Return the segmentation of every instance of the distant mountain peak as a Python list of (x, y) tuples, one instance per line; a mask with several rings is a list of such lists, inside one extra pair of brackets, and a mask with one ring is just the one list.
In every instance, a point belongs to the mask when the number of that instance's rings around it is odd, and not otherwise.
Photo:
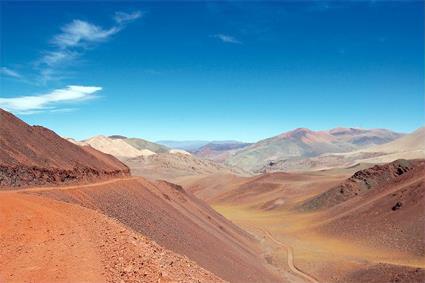
[(296, 128), (296, 129), (282, 133), (279, 137), (286, 138), (295, 138), (303, 136), (307, 134), (312, 134), (315, 132), (307, 128)]
[(109, 137), (109, 138), (114, 139), (127, 139), (127, 137), (120, 135), (112, 135), (110, 136)]
[(329, 130), (324, 130), (314, 131), (307, 128), (299, 128), (262, 140), (231, 155), (225, 160), (226, 164), (239, 167), (248, 171), (261, 170), (260, 164), (266, 165), (270, 161), (296, 160), (302, 158), (309, 158), (328, 153), (336, 153), (349, 152), (358, 149), (390, 142), (404, 135), (384, 129), (372, 129), (342, 128), (343, 127)]

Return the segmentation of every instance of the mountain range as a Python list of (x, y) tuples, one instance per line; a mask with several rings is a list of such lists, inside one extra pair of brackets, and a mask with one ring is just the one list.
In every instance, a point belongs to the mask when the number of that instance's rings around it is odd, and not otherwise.
[[(97, 137), (82, 142), (70, 141), (43, 127), (29, 125), (0, 108), (0, 190), (9, 190), (0, 194), (0, 212), (4, 219), (1, 230), (12, 236), (0, 237), (0, 277), (2, 281), (6, 268), (8, 278), (26, 281), (54, 282), (61, 278), (90, 282), (164, 282), (221, 282), (225, 280), (235, 282), (277, 282), (281, 277), (261, 258), (257, 256), (261, 248), (253, 237), (220, 215), (206, 204), (179, 186), (165, 181), (148, 180), (142, 177), (130, 176), (129, 168), (113, 156), (96, 150), (90, 144), (120, 156), (128, 150), (122, 138)], [(21, 268), (21, 263), (32, 264), (36, 269)], [(177, 151), (174, 155), (191, 156)], [(58, 265), (51, 269), (51, 261)], [(26, 244), (20, 246), (20, 240), (24, 240)], [(71, 250), (76, 256), (68, 256)], [(25, 194), (16, 192), (17, 187)]]
[(366, 147), (386, 143), (394, 140), (404, 135), (389, 130), (381, 129), (373, 129), (337, 128), (325, 131), (314, 131), (304, 128), (299, 128), (292, 131), (286, 132), (274, 137), (262, 140), (247, 147), (237, 152), (224, 162), (229, 165), (238, 167), (248, 171), (259, 172), (265, 165), (272, 165), (277, 162), (299, 158), (308, 158), (317, 156), (327, 153), (336, 153), (347, 152)]
[[(51, 282), (61, 278), (72, 281), (143, 282), (298, 282), (398, 282), (422, 282), (425, 277), (423, 235), (424, 165), (424, 149), (425, 127), (409, 134), (399, 134), (387, 130), (337, 129), (322, 131), (299, 129), (253, 144), (230, 141), (209, 143), (192, 152), (165, 147), (142, 139), (119, 136), (98, 136), (82, 141), (62, 138), (50, 130), (40, 126), (31, 126), (6, 111), (0, 110), (0, 191), (0, 213), (4, 218), (2, 227), (5, 237), (0, 237), (0, 280), (5, 276), (13, 281), (32, 281)], [(258, 168), (250, 168), (251, 162), (241, 164), (252, 172), (228, 164), (247, 155), (257, 157)], [(51, 262), (58, 263), (58, 268), (49, 268)], [(21, 268), (22, 264), (36, 268)]]
[(425, 127), (418, 129), (412, 133), (400, 137), (388, 143), (373, 145), (352, 151), (340, 153), (326, 153), (313, 157), (304, 158), (300, 157), (289, 159), (270, 162), (260, 169), (261, 172), (294, 171), (321, 170), (332, 168), (341, 168), (354, 166), (358, 164), (377, 164), (389, 162), (399, 159), (412, 159), (425, 158)]
[(384, 129), (337, 128), (324, 131), (314, 131), (304, 128), (299, 128), (252, 144), (235, 141), (216, 141), (206, 143), (202, 141), (184, 142), (193, 150), (189, 152), (182, 149), (174, 149), (139, 138), (128, 138), (117, 135), (108, 137), (98, 136), (78, 142), (68, 139), (80, 145), (89, 145), (96, 149), (114, 156), (123, 161), (138, 174), (145, 176), (153, 176), (170, 180), (177, 176), (208, 174), (227, 171), (245, 175), (249, 173), (257, 174), (261, 172), (286, 172), (349, 167), (361, 163), (377, 163), (390, 162), (400, 158), (414, 159), (425, 157), (425, 145), (421, 141), (424, 137), (424, 127), (410, 134), (403, 134)]

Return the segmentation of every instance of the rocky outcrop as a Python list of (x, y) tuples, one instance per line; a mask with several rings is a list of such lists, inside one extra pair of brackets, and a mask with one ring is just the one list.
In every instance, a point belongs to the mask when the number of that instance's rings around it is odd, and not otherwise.
[(71, 170), (52, 168), (43, 168), (32, 166), (33, 167), (25, 166), (15, 166), (11, 167), (5, 166), (0, 166), (0, 187), (10, 188), (52, 185), (83, 183), (95, 181), (102, 179), (106, 179), (114, 177), (121, 177), (130, 175), (129, 170), (121, 170), (101, 171), (86, 167), (78, 167)]
[(301, 210), (308, 211), (323, 209), (329, 208), (349, 200), (356, 197), (361, 196), (371, 191), (379, 192), (397, 184), (412, 174), (423, 172), (425, 161), (421, 160), (395, 160), (397, 161), (382, 165), (376, 165), (370, 168), (358, 171), (349, 178), (337, 186), (305, 202), (300, 208)]

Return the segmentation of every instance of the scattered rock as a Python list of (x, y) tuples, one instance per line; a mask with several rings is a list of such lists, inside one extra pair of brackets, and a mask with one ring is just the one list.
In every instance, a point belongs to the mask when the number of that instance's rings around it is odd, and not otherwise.
[(401, 202), (397, 202), (392, 208), (393, 211), (395, 211), (401, 208), (402, 204)]

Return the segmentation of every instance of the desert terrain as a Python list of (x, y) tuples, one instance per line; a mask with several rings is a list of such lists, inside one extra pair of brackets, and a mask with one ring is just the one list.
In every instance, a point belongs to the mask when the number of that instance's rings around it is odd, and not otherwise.
[(358, 0), (154, 1), (30, 1), (0, 0), (0, 283), (205, 283), (214, 282), (245, 283), (425, 283), (425, 1)]
[[(266, 148), (263, 141), (259, 142), (261, 149), (270, 154), (279, 150), (274, 141), (317, 150), (316, 157), (305, 157), (312, 153), (300, 152), (286, 161), (321, 159), (326, 155), (344, 156), (343, 163), (317, 162), (323, 166), (311, 166), (311, 162), (299, 162), (300, 171), (286, 170), (270, 161), (268, 170), (245, 169), (229, 164), (228, 160), (258, 146), (234, 142), (208, 143), (190, 151), (179, 148), (169, 148), (143, 139), (101, 135), (81, 141), (70, 138), (65, 139), (42, 126), (31, 126), (6, 111), (1, 110), (0, 145), (0, 280), (7, 282), (287, 282), (423, 282), (425, 278), (425, 172), (423, 129), (404, 135), (382, 130), (337, 129), (318, 132), (300, 129), (270, 139), (271, 146)], [(375, 159), (356, 159), (371, 152)], [(323, 141), (331, 145), (322, 146)]]
[(210, 204), (219, 212), (260, 239), (268, 253), (269, 262), (280, 267), (286, 272), (291, 272), (305, 282), (423, 282), (425, 278), (424, 228), (425, 224), (425, 190), (424, 175), (425, 169), (423, 160), (399, 160), (389, 164), (372, 166), (358, 171), (358, 167), (349, 169), (304, 173), (271, 173), (249, 178), (227, 175), (181, 179), (179, 183)]
[(140, 282), (197, 282), (201, 281), (210, 282), (223, 282), (220, 278), (200, 267), (194, 262), (185, 257), (163, 248), (151, 240), (133, 231), (122, 224), (95, 211), (78, 206), (23, 193), (9, 192), (0, 192), (0, 199), (1, 226), (0, 235), (0, 281), (5, 282)]
[[(0, 147), (1, 152), (0, 183), (0, 224), (0, 279), (7, 282), (73, 282), (77, 281), (96, 282), (220, 282), (224, 280), (234, 282), (274, 282), (282, 280), (283, 276), (261, 256), (262, 252), (259, 242), (249, 234), (223, 217), (202, 201), (176, 184), (130, 176), (129, 168), (113, 156), (97, 150), (89, 145), (63, 139), (50, 130), (37, 126), (30, 126), (6, 111), (1, 110)], [(121, 155), (117, 148), (126, 149), (121, 144), (107, 140), (100, 149), (109, 145), (113, 153)], [(180, 150), (166, 154), (186, 155)]]

